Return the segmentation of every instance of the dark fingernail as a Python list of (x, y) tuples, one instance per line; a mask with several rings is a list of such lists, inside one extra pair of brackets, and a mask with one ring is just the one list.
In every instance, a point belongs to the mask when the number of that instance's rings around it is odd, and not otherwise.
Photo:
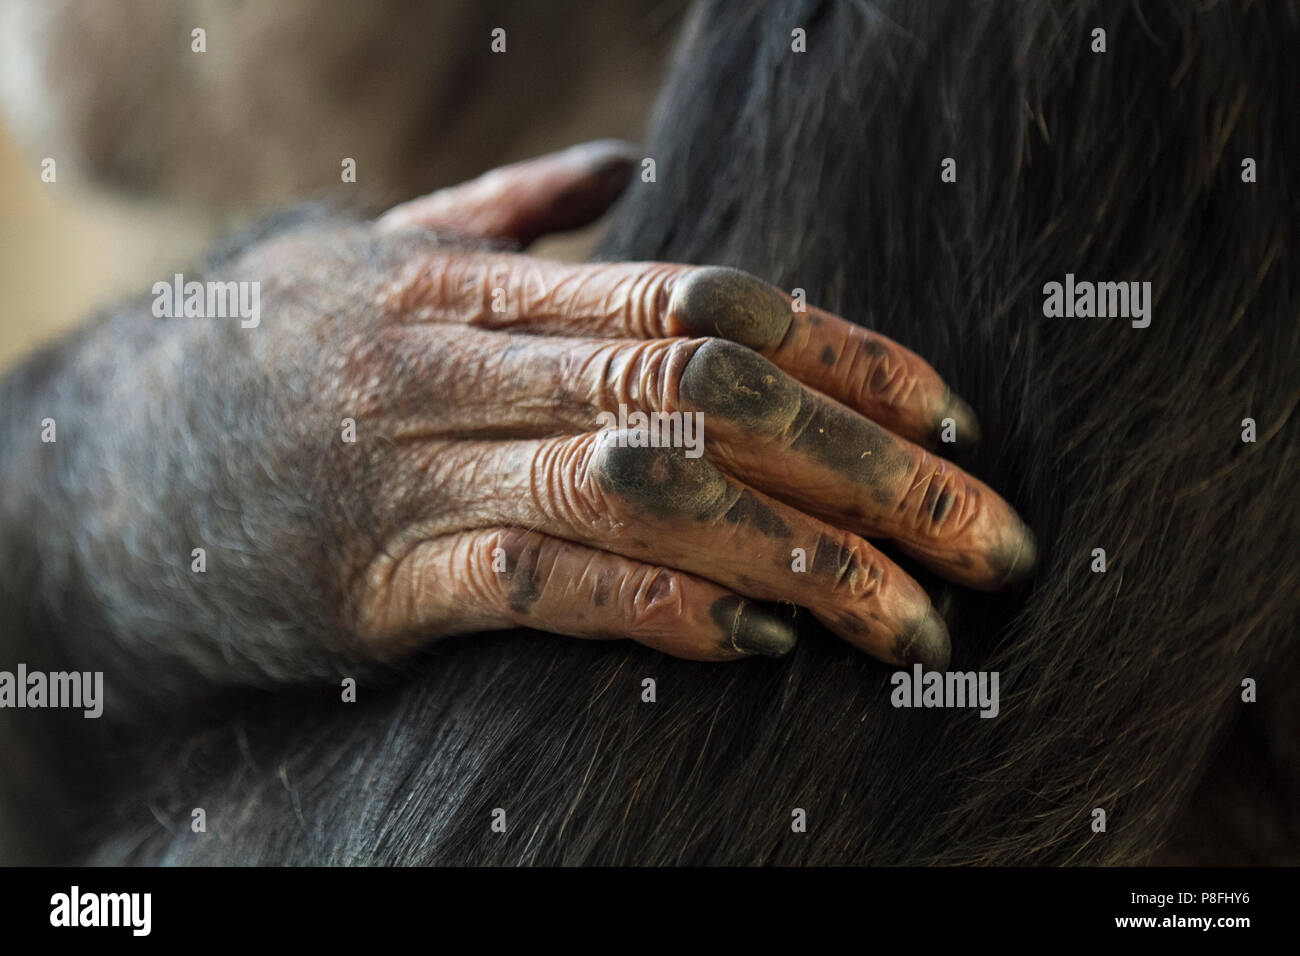
[(990, 562), (999, 577), (999, 587), (1007, 587), (1018, 584), (1027, 579), (1037, 564), (1038, 550), (1035, 537), (1031, 529), (1020, 519), (1015, 518), (1016, 527), (1011, 536), (1011, 541), (990, 557)]
[[(972, 449), (978, 446), (980, 439), (980, 427), (974, 411), (967, 403), (949, 389), (943, 409), (934, 428), (933, 439), (940, 448), (954, 443), (944, 439), (954, 438), (956, 444), (965, 449)], [(949, 419), (952, 424), (949, 431)]]
[(719, 599), (711, 607), (711, 616), (724, 633), (727, 646), (746, 654), (754, 654), (772, 657), (782, 657), (795, 647), (797, 636), (792, 624), (744, 599), (733, 596)]
[(708, 266), (693, 269), (675, 283), (668, 310), (692, 335), (722, 337), (757, 350), (777, 344), (789, 329), (793, 315), (791, 307), (771, 286), (742, 271), (727, 267)]
[(924, 669), (941, 671), (946, 670), (950, 659), (951, 645), (947, 627), (931, 606), (925, 615), (908, 630), (895, 638), (894, 652), (896, 657), (906, 665), (920, 663)]

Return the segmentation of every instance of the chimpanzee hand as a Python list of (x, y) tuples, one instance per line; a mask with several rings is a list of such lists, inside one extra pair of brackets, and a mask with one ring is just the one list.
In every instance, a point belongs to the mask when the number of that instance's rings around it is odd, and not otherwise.
[(791, 602), (806, 607), (831, 630), (884, 662), (946, 665), (949, 637), (922, 588), (865, 539), (884, 538), (953, 581), (990, 590), (1026, 573), (1035, 561), (1032, 535), (1005, 502), (980, 482), (922, 448), (946, 429), (973, 441), (974, 415), (916, 354), (733, 269), (650, 263), (564, 265), (502, 249), (597, 217), (620, 191), (635, 160), (619, 145), (602, 142), (523, 163), (399, 207), (373, 223), (313, 222), (253, 245), (209, 272), (208, 280), (260, 283), (260, 318), (256, 325), (218, 318), (145, 320), (139, 308), (97, 327), (61, 373), (81, 383), (82, 404), (60, 404), (59, 474), (81, 474), (98, 504), (84, 541), (63, 543), (92, 590), (104, 631), (139, 655), (173, 654), (212, 676), (285, 679), (325, 671), (352, 660), (391, 659), (437, 636), (521, 625), (580, 637), (633, 639), (677, 656), (708, 661), (787, 652), (796, 640), (791, 625), (754, 602)]

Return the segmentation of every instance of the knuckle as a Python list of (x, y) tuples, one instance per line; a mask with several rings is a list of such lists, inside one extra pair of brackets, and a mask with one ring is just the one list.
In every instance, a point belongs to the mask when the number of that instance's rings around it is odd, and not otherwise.
[(622, 325), (646, 337), (657, 335), (662, 326), (662, 318), (668, 311), (672, 293), (678, 279), (678, 268), (656, 264), (620, 279), (609, 299), (614, 303), (614, 312), (622, 311)]
[(969, 520), (973, 502), (967, 484), (955, 470), (939, 459), (927, 455), (899, 506), (899, 510), (906, 526), (921, 534), (932, 537), (946, 537), (959, 533)]
[(596, 475), (600, 455), (599, 446), (604, 431), (575, 441), (563, 440), (543, 443), (530, 459), (530, 485), (535, 507), (571, 528), (581, 531), (594, 528), (598, 529), (613, 523), (609, 499)]
[(508, 548), (507, 536), (520, 533), (511, 529), (502, 529), (472, 536), (467, 546), (453, 561), (452, 573), (460, 578), (460, 584), (468, 598), (484, 606), (499, 605), (504, 592), (498, 569), (498, 556)]
[(618, 404), (636, 409), (668, 410), (675, 408), (681, 374), (692, 353), (692, 342), (679, 339), (653, 339), (641, 342), (623, 343), (602, 349), (599, 353), (601, 365), (596, 374), (607, 405)]
[(771, 285), (735, 268), (708, 266), (693, 270), (675, 280), (668, 307), (669, 314), (695, 335), (718, 335), (752, 348), (764, 348), (776, 345), (784, 338), (793, 320), (792, 308)]
[(895, 406), (902, 404), (915, 388), (917, 383), (915, 377), (905, 361), (891, 349), (871, 339), (866, 339), (856, 350), (852, 370), (853, 380), (858, 383), (858, 404), (871, 403)]
[(800, 410), (802, 390), (799, 385), (767, 359), (743, 345), (720, 338), (708, 338), (696, 347), (684, 366), (678, 387), (680, 397), (707, 414), (712, 414), (764, 435), (776, 435), (788, 428)]
[(467, 576), (467, 586), (486, 596), (495, 604), (508, 606), (515, 614), (526, 616), (541, 597), (546, 585), (546, 575), (542, 573), (552, 542), (542, 534), (510, 527), (479, 538), (481, 545), (471, 553)]
[(848, 534), (823, 534), (818, 537), (813, 550), (812, 564), (813, 570), (827, 578), (829, 590), (836, 598), (850, 602), (860, 601), (878, 593), (883, 579), (883, 567), (878, 558), (865, 542)]
[(657, 398), (657, 407), (669, 412), (680, 409), (682, 405), (682, 379), (700, 344), (698, 340), (685, 339), (655, 341), (645, 355), (645, 386), (643, 394)]
[(635, 587), (625, 589), (630, 594), (627, 617), (633, 630), (640, 632), (664, 630), (678, 627), (683, 611), (684, 596), (678, 575), (669, 569), (657, 567), (648, 567), (637, 573), (639, 577)]

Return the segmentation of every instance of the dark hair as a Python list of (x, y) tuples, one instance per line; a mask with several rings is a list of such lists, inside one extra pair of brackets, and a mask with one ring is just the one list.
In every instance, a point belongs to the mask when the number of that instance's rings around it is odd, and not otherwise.
[[(985, 443), (964, 465), (1006, 496), (1039, 534), (1040, 572), (1025, 595), (976, 596), (918, 572), (953, 634), (953, 668), (1000, 672), (1001, 714), (892, 708), (889, 670), (803, 620), (801, 643), (788, 660), (715, 665), (676, 661), (637, 646), (514, 633), (452, 639), (430, 649), (392, 689), (362, 685), (359, 704), (339, 705), (336, 687), (311, 696), (259, 696), (141, 755), (142, 780), (113, 797), (119, 809), (90, 855), (100, 861), (295, 863), (1132, 863), (1158, 849), (1242, 704), (1243, 679), (1275, 698), (1300, 602), (1295, 471), (1300, 334), (1295, 237), (1300, 206), (1289, 163), (1299, 153), (1296, 4), (1129, 2), (935, 4), (782, 1), (709, 3), (696, 14), (659, 107), (650, 146), (656, 181), (633, 185), (601, 254), (742, 267), (911, 346), (978, 407)], [(1152, 282), (1152, 323), (1043, 316), (1043, 286), (1070, 273), (1085, 279)], [(206, 808), (208, 833), (189, 831), (191, 808)], [(644, 677), (657, 680), (657, 703), (640, 702)], [(489, 829), (494, 807), (507, 811), (506, 834)], [(1258, 422), (1258, 442), (1242, 443), (1244, 417)], [(956, 183), (940, 181), (943, 159), (956, 160)], [(791, 832), (794, 809), (807, 811), (807, 833)], [(1092, 572), (1093, 548), (1105, 548), (1107, 572)], [(807, 53), (792, 51), (793, 29), (806, 30)], [(1094, 807), (1107, 811), (1106, 832), (1091, 828)], [(1255, 160), (1258, 182), (1243, 182), (1244, 158)], [(1105, 29), (1106, 52), (1093, 52), (1095, 28)]]

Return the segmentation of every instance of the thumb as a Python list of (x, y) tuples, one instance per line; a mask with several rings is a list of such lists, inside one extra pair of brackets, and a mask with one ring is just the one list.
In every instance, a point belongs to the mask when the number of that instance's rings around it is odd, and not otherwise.
[(455, 232), (466, 236), (489, 239), (512, 239), (524, 246), (543, 234), (581, 227), (601, 216), (623, 190), (638, 159), (633, 145), (617, 140), (598, 140), (499, 168), (469, 181), (396, 206), (380, 217), (376, 226), (383, 232), (413, 227)]

